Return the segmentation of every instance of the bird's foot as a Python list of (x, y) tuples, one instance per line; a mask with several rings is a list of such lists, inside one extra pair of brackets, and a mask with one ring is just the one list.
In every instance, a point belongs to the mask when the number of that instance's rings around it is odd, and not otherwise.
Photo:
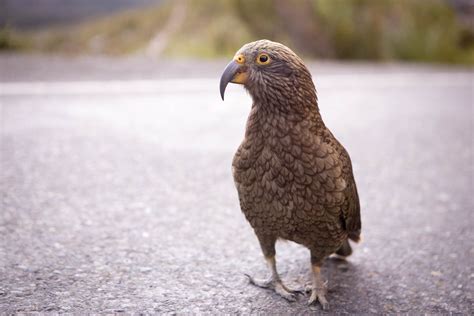
[(270, 289), (274, 290), (277, 294), (289, 301), (294, 302), (292, 301), (296, 301), (296, 295), (294, 295), (302, 292), (296, 290), (292, 290), (285, 286), (280, 279), (275, 280), (274, 278), (271, 278), (263, 280), (259, 279), (255, 279), (249, 275), (245, 274), (248, 278), (251, 284), (263, 288)]
[(319, 286), (315, 286), (311, 287), (311, 295), (308, 301), (308, 305), (310, 305), (317, 301), (319, 301), (324, 311), (329, 309), (329, 304), (326, 298), (327, 290), (327, 281)]

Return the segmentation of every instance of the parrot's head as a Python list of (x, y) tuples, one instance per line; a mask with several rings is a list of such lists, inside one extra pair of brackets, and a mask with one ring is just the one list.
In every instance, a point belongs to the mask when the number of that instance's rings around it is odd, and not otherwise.
[(220, 84), (220, 91), (222, 99), (224, 99), (225, 90), (229, 82), (243, 85), (247, 89), (254, 100), (272, 100), (280, 103), (287, 99), (300, 96), (305, 97), (308, 92), (315, 97), (315, 93), (311, 75), (301, 59), (289, 48), (279, 43), (266, 40), (258, 40), (244, 45), (235, 55), (233, 59), (226, 67), (221, 77)]

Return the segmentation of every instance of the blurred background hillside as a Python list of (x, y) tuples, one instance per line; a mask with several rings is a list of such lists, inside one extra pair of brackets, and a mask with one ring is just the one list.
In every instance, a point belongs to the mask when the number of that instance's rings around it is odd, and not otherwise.
[(243, 43), (263, 38), (284, 42), (305, 57), (330, 59), (391, 60), (474, 64), (474, 2), (469, 0), (265, 0), (258, 1), (244, 0), (213, 1), (209, 0), (117, 0), (111, 1), (77, 0), (0, 0), (0, 49), (4, 51), (15, 51), (69, 54), (118, 55), (141, 54), (152, 56), (209, 58), (232, 55)]

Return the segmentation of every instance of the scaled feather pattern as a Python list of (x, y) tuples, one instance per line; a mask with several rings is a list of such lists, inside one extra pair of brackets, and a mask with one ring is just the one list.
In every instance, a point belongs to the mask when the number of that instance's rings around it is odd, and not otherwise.
[[(359, 241), (361, 230), (360, 206), (350, 158), (348, 153), (325, 125), (320, 114), (316, 92), (310, 72), (299, 57), (284, 45), (266, 40), (261, 40), (244, 45), (235, 56), (245, 56), (245, 63), (241, 63), (237, 72), (245, 72), (246, 80), (243, 84), (250, 94), (253, 102), (246, 126), (245, 136), (232, 161), (233, 175), (242, 211), (258, 237), (265, 257), (270, 258), (275, 256), (274, 244), (277, 239), (286, 239), (305, 246), (311, 251), (311, 264), (320, 266), (326, 257), (336, 252), (347, 256), (351, 251), (348, 239)], [(258, 64), (258, 59), (263, 53), (271, 60), (265, 65)]]

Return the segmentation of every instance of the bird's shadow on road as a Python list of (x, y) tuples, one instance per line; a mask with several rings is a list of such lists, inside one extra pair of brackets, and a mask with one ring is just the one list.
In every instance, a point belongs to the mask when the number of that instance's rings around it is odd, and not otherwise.
[[(323, 279), (328, 281), (328, 291), (327, 296), (330, 306), (329, 313), (370, 314), (376, 314), (383, 311), (390, 312), (390, 303), (385, 297), (387, 293), (384, 289), (391, 280), (391, 276), (385, 275), (364, 257), (359, 253), (361, 249), (355, 249), (355, 253), (346, 259), (335, 256), (331, 256), (325, 260), (322, 269)], [(259, 288), (249, 284), (249, 279), (243, 274), (249, 274), (258, 278), (268, 275), (268, 270), (262, 262), (253, 259), (248, 262), (247, 268), (240, 275), (237, 287), (242, 288), (253, 289), (249, 292), (266, 302), (271, 302), (272, 310), (284, 313), (301, 314), (324, 312), (319, 304), (307, 305), (310, 293), (303, 293), (297, 296), (297, 302), (289, 302), (274, 292)], [(310, 284), (312, 278), (310, 260), (308, 251), (302, 247), (291, 243), (282, 243), (277, 246), (278, 260), (277, 267), (284, 283), (290, 288), (303, 291)], [(259, 310), (263, 312), (268, 311), (260, 306)]]
[[(371, 276), (371, 273), (366, 270), (363, 265), (357, 264), (345, 259), (333, 256), (326, 259), (322, 268), (323, 278), (328, 281), (328, 292), (327, 297), (330, 303), (330, 313), (336, 313), (340, 312), (349, 313), (370, 313), (371, 311), (380, 311), (382, 307), (377, 292), (378, 287)], [(297, 289), (303, 289), (310, 284), (311, 278), (310, 266), (308, 262), (299, 262), (295, 267), (284, 276), (289, 287)], [(295, 306), (295, 311), (322, 311), (321, 306), (318, 304), (308, 307), (307, 303), (310, 293), (305, 293), (299, 296), (298, 302), (290, 303)], [(282, 299), (275, 294), (273, 299)]]

